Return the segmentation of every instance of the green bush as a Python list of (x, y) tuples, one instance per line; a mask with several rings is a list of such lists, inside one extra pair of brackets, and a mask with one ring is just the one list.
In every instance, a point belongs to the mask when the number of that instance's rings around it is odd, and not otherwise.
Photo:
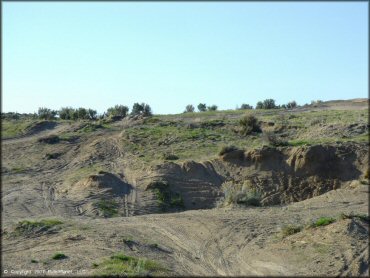
[(55, 254), (54, 254), (52, 258), (53, 260), (57, 260), (66, 259), (67, 257), (65, 254), (61, 253), (57, 253)]
[(283, 226), (282, 232), (282, 236), (285, 237), (292, 235), (301, 231), (302, 229), (302, 227), (300, 226), (289, 225), (284, 227)]
[(49, 109), (44, 107), (40, 107), (38, 110), (38, 116), (40, 119), (49, 120), (55, 119), (56, 114), (57, 116), (57, 111)]
[(137, 115), (150, 116), (152, 115), (152, 111), (150, 106), (147, 104), (143, 103), (139, 104), (140, 103), (134, 103), (132, 110), (131, 115)]
[(184, 113), (190, 113), (194, 112), (195, 109), (194, 106), (189, 104), (189, 105), (186, 106)]
[(205, 104), (201, 103), (200, 104), (199, 103), (197, 107), (199, 111), (199, 112), (203, 112), (207, 110), (206, 104), (204, 103)]
[(269, 131), (266, 131), (263, 133), (262, 140), (265, 142), (269, 145), (276, 147), (279, 146), (287, 146), (288, 144), (289, 143), (283, 140), (273, 132)]
[(167, 160), (176, 160), (180, 158), (176, 155), (174, 154), (173, 154), (165, 153), (163, 156), (164, 159)]
[(253, 106), (252, 106), (248, 104), (244, 104), (244, 102), (238, 110), (242, 110), (253, 109)]
[(234, 182), (227, 182), (222, 185), (222, 187), (224, 195), (224, 204), (228, 205), (231, 204), (241, 204), (247, 206), (261, 206), (260, 199), (261, 201), (261, 193), (255, 189), (250, 188), (236, 184), (232, 183)]
[(106, 115), (112, 117), (118, 116), (123, 118), (127, 116), (129, 109), (127, 106), (121, 105), (116, 105), (113, 107), (111, 107), (107, 109), (107, 111)]
[(334, 218), (328, 217), (322, 217), (320, 218), (310, 225), (311, 228), (323, 226), (325, 226), (335, 222), (336, 220)]
[(215, 111), (219, 108), (215, 105), (212, 105), (207, 107), (208, 111)]
[(99, 200), (95, 205), (98, 209), (103, 215), (103, 216), (107, 218), (110, 217), (114, 217), (118, 215), (118, 204), (116, 201), (112, 200), (108, 200), (102, 199), (104, 200)]
[(239, 124), (241, 128), (241, 134), (246, 135), (248, 135), (252, 133), (253, 132), (261, 132), (261, 129), (258, 123), (258, 119), (255, 116), (251, 115), (246, 115), (240, 119)]

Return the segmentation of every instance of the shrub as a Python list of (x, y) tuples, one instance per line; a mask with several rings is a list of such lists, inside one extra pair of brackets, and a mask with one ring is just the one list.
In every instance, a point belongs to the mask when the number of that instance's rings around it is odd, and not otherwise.
[(199, 111), (199, 112), (203, 112), (206, 111), (207, 107), (206, 109), (206, 104), (204, 103), (205, 104), (201, 103), (200, 104), (199, 103), (197, 107)]
[(42, 107), (41, 106), (38, 110), (38, 116), (40, 119), (49, 120), (55, 119), (56, 114), (57, 116), (57, 111)]
[(336, 220), (334, 218), (328, 217), (322, 217), (320, 218), (309, 226), (309, 227), (313, 228), (316, 227), (325, 226), (335, 222)]
[(132, 110), (131, 115), (137, 115), (150, 116), (152, 115), (152, 111), (150, 106), (147, 104), (143, 103), (139, 104), (140, 103), (134, 103)]
[(70, 107), (62, 107), (58, 112), (60, 119), (67, 120), (71, 120), (73, 117), (73, 112), (76, 110)]
[(194, 106), (189, 104), (189, 105), (186, 106), (184, 113), (190, 113), (194, 112), (195, 109)]
[(257, 101), (256, 108), (257, 109), (263, 109), (264, 107), (263, 108), (263, 104), (260, 100), (258, 103)]
[(256, 109), (275, 109), (280, 107), (276, 106), (275, 101), (274, 99), (265, 99), (263, 102), (259, 101), (256, 105)]
[(163, 158), (166, 160), (176, 160), (180, 158), (176, 155), (174, 154), (172, 154), (167, 153), (163, 155)]
[(252, 115), (245, 115), (241, 120), (240, 118), (239, 124), (241, 127), (241, 133), (244, 135), (248, 135), (252, 133), (253, 132), (262, 132), (258, 123), (258, 119)]
[(227, 153), (228, 153), (238, 150), (238, 148), (234, 146), (223, 146), (220, 151), (219, 154), (219, 156), (221, 156)]
[(280, 146), (284, 146), (288, 145), (288, 142), (284, 141), (278, 136), (273, 132), (267, 131), (265, 131), (262, 138), (264, 142), (268, 143), (267, 144), (275, 147)]
[(116, 105), (113, 107), (111, 107), (107, 109), (107, 111), (106, 115), (113, 117), (114, 116), (118, 116), (123, 118), (126, 117), (129, 110), (130, 109), (126, 106), (122, 105)]
[(65, 254), (61, 253), (57, 253), (55, 254), (54, 254), (52, 258), (53, 260), (57, 260), (66, 259), (67, 257)]
[(259, 206), (262, 204), (260, 203), (261, 197), (261, 193), (255, 189), (251, 189), (251, 188), (230, 182), (227, 182), (222, 185), (222, 187), (224, 194), (224, 203), (227, 204), (242, 204), (246, 206)]
[(239, 109), (240, 110), (253, 109), (253, 106), (249, 105), (250, 104), (245, 104), (243, 103)]
[(292, 235), (301, 231), (302, 229), (302, 227), (300, 226), (296, 226), (291, 225), (283, 227), (282, 232), (282, 236), (285, 237)]
[(103, 215), (103, 216), (107, 218), (109, 217), (113, 217), (118, 215), (118, 204), (116, 201), (112, 200), (100, 200), (95, 204), (98, 209)]
[(55, 159), (61, 156), (61, 153), (47, 153), (46, 155), (45, 153), (45, 158), (49, 160), (51, 159)]
[(287, 109), (292, 109), (297, 107), (297, 105), (296, 101), (290, 101), (292, 102), (288, 102), (286, 106)]
[(211, 105), (213, 106), (209, 106), (207, 107), (208, 111), (215, 111), (219, 108), (215, 105)]

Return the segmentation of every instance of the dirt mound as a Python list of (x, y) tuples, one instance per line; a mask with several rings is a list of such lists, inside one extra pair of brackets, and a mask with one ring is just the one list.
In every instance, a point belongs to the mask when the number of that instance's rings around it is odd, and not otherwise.
[(132, 186), (122, 181), (119, 176), (109, 173), (102, 171), (95, 175), (91, 175), (85, 179), (82, 180), (74, 184), (68, 192), (73, 195), (75, 194), (80, 196), (84, 195), (88, 196), (92, 194), (108, 194), (114, 196), (120, 196), (127, 194), (129, 194), (132, 189)]
[(218, 173), (224, 177), (226, 181), (231, 181), (236, 184), (244, 184), (247, 182), (251, 187), (256, 189), (261, 192), (263, 205), (273, 205), (294, 202), (320, 195), (328, 191), (338, 188), (351, 181), (360, 179), (366, 169), (368, 162), (368, 147), (364, 144), (346, 143), (348, 144), (328, 145), (322, 145), (295, 147), (281, 147), (277, 148), (267, 147), (246, 151), (243, 159), (230, 159), (225, 161), (224, 157), (219, 160), (215, 160), (213, 164), (216, 168)]

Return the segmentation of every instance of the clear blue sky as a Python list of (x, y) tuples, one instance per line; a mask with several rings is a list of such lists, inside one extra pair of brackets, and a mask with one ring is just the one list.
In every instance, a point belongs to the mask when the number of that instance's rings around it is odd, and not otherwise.
[(181, 113), (187, 104), (196, 105), (201, 102), (218, 105), (220, 109), (233, 109), (242, 102), (255, 106), (256, 102), (268, 98), (274, 98), (279, 105), (294, 99), (300, 104), (319, 99), (324, 100), (368, 97), (368, 2), (339, 2), (335, 3), (313, 2), (292, 3), (284, 2), (271, 3), (263, 2), (205, 2), (201, 3), (183, 2), (104, 3), (100, 2), (73, 3), (67, 2), (43, 3), (3, 2), (3, 111), (34, 112), (41, 106), (57, 109), (64, 106), (95, 108), (100, 114), (112, 105), (121, 104), (131, 107), (134, 102), (149, 102), (155, 114)]

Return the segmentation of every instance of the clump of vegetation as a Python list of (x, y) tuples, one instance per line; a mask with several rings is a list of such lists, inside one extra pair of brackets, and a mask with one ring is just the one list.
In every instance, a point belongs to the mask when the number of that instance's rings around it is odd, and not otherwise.
[(267, 144), (275, 147), (280, 146), (285, 146), (289, 143), (283, 140), (273, 132), (271, 131), (265, 131), (263, 134), (262, 138), (264, 142), (268, 143)]
[(31, 259), (31, 263), (38, 263), (38, 261), (33, 259)]
[(71, 107), (62, 107), (58, 112), (60, 119), (67, 120), (96, 120), (97, 118), (97, 111), (89, 108), (88, 109), (80, 107), (81, 108), (75, 109)]
[(209, 111), (216, 111), (218, 109), (217, 105), (210, 105), (212, 106), (208, 106), (207, 109)]
[(147, 276), (164, 274), (168, 271), (157, 262), (143, 258), (138, 258), (130, 256), (125, 255), (121, 253), (118, 253), (105, 260), (100, 263), (94, 263), (93, 266), (96, 269), (95, 274), (102, 276)]
[(258, 120), (255, 116), (251, 115), (247, 114), (249, 115), (245, 115), (239, 122), (239, 126), (241, 127), (241, 134), (246, 135), (248, 135), (252, 133), (253, 132), (261, 132), (261, 129), (259, 125)]
[(56, 118), (57, 112), (57, 111), (49, 109), (44, 107), (40, 107), (38, 110), (38, 118), (46, 120), (52, 120)]
[(164, 155), (163, 153), (163, 159), (166, 160), (176, 160), (180, 158), (177, 156), (177, 155), (169, 153), (165, 153)]
[(310, 224), (309, 227), (312, 228), (323, 226), (325, 226), (335, 222), (336, 220), (336, 219), (329, 217), (322, 217), (320, 218), (313, 223)]
[(159, 207), (160, 207), (162, 211), (166, 211), (169, 209), (182, 209), (185, 207), (184, 203), (183, 198), (180, 193), (173, 192), (170, 190), (169, 185), (168, 183), (163, 183), (159, 182), (156, 184), (151, 186), (152, 189), (153, 187), (153, 191), (157, 198)]
[(199, 111), (200, 112), (205, 112), (207, 109), (207, 107), (205, 103), (200, 103), (200, 105), (199, 103), (197, 107)]
[(253, 109), (253, 106), (249, 105), (250, 104), (245, 104), (243, 103), (240, 108), (237, 109), (240, 110), (246, 110)]
[(255, 189), (253, 189), (248, 186), (237, 184), (232, 183), (234, 182), (227, 182), (222, 185), (222, 187), (224, 194), (224, 201), (223, 199), (224, 204), (228, 205), (233, 204), (241, 204), (247, 206), (261, 206), (261, 193)]
[(132, 110), (131, 115), (135, 116), (136, 115), (141, 115), (146, 117), (148, 116), (152, 116), (152, 112), (151, 107), (147, 104), (143, 103), (139, 104), (140, 103), (134, 103)]
[(111, 107), (107, 109), (107, 111), (106, 115), (110, 117), (119, 117), (123, 118), (127, 116), (129, 109), (127, 106), (121, 105), (116, 105), (113, 107)]
[(55, 253), (52, 257), (53, 260), (60, 260), (68, 258), (65, 254), (61, 253)]
[(303, 229), (302, 228), (301, 226), (289, 225), (284, 227), (283, 226), (282, 233), (283, 238), (294, 234), (299, 232)]
[(262, 103), (262, 101), (257, 102), (256, 107), (256, 109), (274, 109), (278, 108), (275, 103), (275, 100), (273, 99), (265, 99)]
[(14, 231), (15, 235), (26, 235), (34, 233), (45, 232), (50, 230), (56, 226), (63, 224), (64, 223), (60, 221), (55, 219), (43, 219), (45, 220), (35, 221), (30, 221), (26, 220), (18, 222), (16, 226)]
[(57, 135), (49, 135), (51, 136), (42, 137), (37, 140), (39, 143), (54, 144), (59, 143), (60, 139)]
[(370, 219), (369, 215), (363, 214), (355, 214), (352, 212), (349, 214), (342, 213), (340, 216), (340, 219), (358, 219), (364, 222), (369, 223), (370, 221)]
[(190, 104), (186, 106), (184, 113), (193, 113), (195, 110), (194, 106)]
[(118, 203), (114, 200), (106, 200), (104, 199), (99, 201), (95, 204), (98, 209), (103, 215), (105, 218), (114, 217), (118, 215), (118, 207), (119, 207)]
[(219, 156), (222, 156), (228, 153), (239, 150), (237, 147), (233, 146), (223, 146), (219, 152)]
[(91, 123), (86, 124), (82, 129), (80, 129), (81, 132), (88, 133), (93, 132), (99, 129), (103, 129), (104, 127), (103, 125), (99, 124)]

